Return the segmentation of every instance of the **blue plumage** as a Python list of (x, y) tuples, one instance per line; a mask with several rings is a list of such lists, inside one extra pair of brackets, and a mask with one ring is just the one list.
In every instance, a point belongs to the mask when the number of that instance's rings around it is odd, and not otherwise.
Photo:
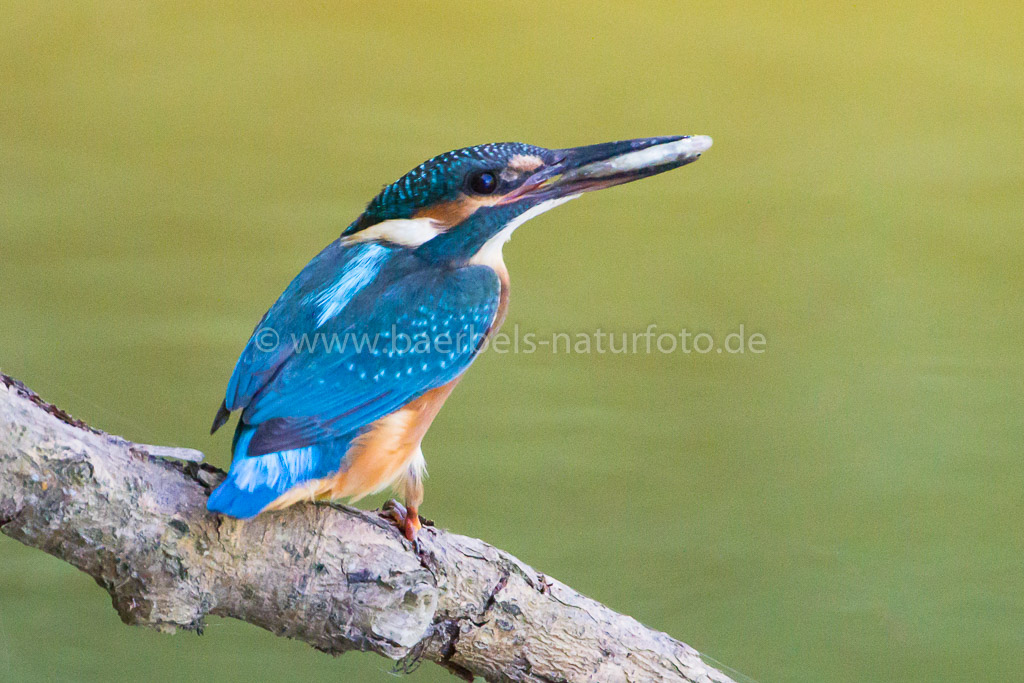
[(428, 266), (410, 250), (341, 239), (330, 245), (305, 267), (261, 320), (238, 362), (227, 389), (225, 404), (229, 410), (242, 410), (233, 448), (234, 459), (227, 481), (209, 498), (209, 509), (239, 517), (250, 517), (296, 484), (330, 475), (344, 467), (343, 459), (353, 439), (367, 426), (425, 393), (450, 381), (468, 368), (496, 314), (500, 288), (497, 274), (482, 265), (454, 269), (436, 264)]
[[(337, 297), (317, 307), (317, 299), (339, 289), (339, 283), (355, 279), (365, 285), (366, 274), (354, 279), (352, 270), (363, 272), (366, 268), (367, 252), (382, 253), (383, 257), (370, 272), (375, 276), (393, 250), (377, 244), (360, 244), (350, 245), (339, 239), (328, 245), (303, 268), (259, 322), (241, 355), (227, 386), (225, 404), (228, 410), (233, 411), (247, 406), (252, 398), (274, 375), (280, 366), (292, 353), (291, 335), (313, 334), (317, 329), (317, 318), (327, 308), (341, 310), (343, 302)], [(354, 294), (358, 287), (351, 287), (348, 294)]]

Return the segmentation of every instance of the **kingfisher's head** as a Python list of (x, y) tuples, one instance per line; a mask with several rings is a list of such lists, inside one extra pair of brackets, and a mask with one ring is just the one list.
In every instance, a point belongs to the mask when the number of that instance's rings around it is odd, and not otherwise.
[(373, 199), (360, 217), (342, 234), (351, 241), (380, 240), (414, 248), (427, 259), (460, 262), (500, 258), (500, 248), (515, 228), (531, 218), (586, 191), (605, 188), (661, 173), (695, 161), (712, 144), (708, 136), (678, 136), (640, 139), (555, 150), (519, 143), (493, 143), (447, 152), (426, 161), (384, 189)]

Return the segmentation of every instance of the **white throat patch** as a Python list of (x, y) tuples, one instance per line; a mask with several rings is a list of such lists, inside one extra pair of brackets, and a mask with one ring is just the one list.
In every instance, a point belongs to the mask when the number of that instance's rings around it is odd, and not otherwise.
[(509, 240), (516, 229), (531, 219), (545, 212), (580, 196), (579, 193), (542, 202), (530, 208), (514, 218), (500, 231), (486, 241), (477, 253), (468, 262), (472, 264), (487, 265), (497, 269), (504, 269), (504, 264), (502, 254), (503, 245)]

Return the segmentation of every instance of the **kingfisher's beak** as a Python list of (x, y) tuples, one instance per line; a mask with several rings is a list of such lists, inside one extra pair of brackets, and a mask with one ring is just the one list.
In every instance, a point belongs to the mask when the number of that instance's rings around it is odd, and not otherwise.
[(554, 199), (621, 184), (662, 173), (693, 162), (713, 144), (709, 136), (671, 136), (620, 141), (553, 151), (554, 161), (542, 168), (524, 185), (520, 194), (543, 199)]

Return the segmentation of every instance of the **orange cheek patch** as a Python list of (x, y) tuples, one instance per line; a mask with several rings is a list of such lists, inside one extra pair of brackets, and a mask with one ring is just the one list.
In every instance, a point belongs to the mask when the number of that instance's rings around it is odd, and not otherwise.
[(413, 214), (413, 218), (430, 218), (441, 224), (445, 229), (450, 228), (461, 223), (480, 208), (487, 206), (495, 206), (501, 202), (503, 196), (473, 197), (465, 195), (459, 195), (456, 199), (446, 202), (439, 203), (419, 210)]

